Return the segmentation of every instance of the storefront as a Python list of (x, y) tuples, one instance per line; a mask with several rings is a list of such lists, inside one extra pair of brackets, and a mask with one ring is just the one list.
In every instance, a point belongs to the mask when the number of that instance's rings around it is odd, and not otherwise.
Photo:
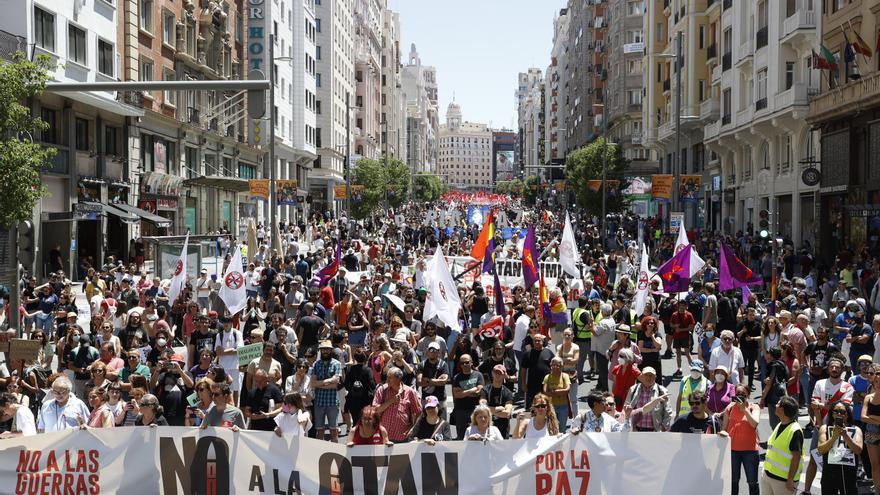
[(141, 236), (153, 236), (170, 235), (177, 230), (178, 212), (182, 178), (159, 172), (147, 172), (141, 177), (140, 188), (140, 194), (137, 207), (156, 217), (161, 217), (164, 221), (144, 219), (141, 223)]

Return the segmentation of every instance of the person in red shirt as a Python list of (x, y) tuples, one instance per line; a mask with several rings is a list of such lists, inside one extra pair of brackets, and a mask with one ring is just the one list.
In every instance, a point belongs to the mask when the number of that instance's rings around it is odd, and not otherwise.
[(380, 424), (379, 417), (378, 408), (373, 406), (365, 406), (362, 411), (361, 418), (350, 434), (350, 440), (347, 444), (348, 448), (355, 445), (382, 445), (391, 446), (394, 444), (389, 440), (387, 430)]
[(673, 341), (673, 348), (675, 348), (677, 369), (672, 377), (682, 377), (681, 367), (683, 354), (686, 358), (688, 365), (692, 364), (691, 350), (692, 346), (692, 333), (696, 323), (692, 313), (687, 310), (687, 302), (681, 299), (678, 303), (678, 310), (674, 312), (670, 319), (670, 325), (672, 329)]
[(641, 373), (635, 362), (635, 357), (633, 353), (630, 349), (621, 349), (618, 355), (618, 363), (612, 368), (611, 375), (611, 379), (613, 383), (612, 393), (614, 397), (616, 408), (618, 412), (622, 411), (624, 402), (629, 390), (635, 383)]

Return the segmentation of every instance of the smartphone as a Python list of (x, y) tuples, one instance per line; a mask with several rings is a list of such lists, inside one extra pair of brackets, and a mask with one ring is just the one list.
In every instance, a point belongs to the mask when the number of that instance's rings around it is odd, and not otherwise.
[(844, 418), (840, 417), (835, 417), (834, 420), (834, 426), (837, 427), (841, 427), (841, 429), (844, 425)]

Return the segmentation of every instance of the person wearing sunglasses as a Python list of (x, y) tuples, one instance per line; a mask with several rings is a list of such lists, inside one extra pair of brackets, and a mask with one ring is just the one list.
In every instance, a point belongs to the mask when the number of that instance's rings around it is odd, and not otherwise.
[(554, 409), (551, 405), (550, 398), (543, 394), (538, 394), (533, 398), (529, 413), (523, 411), (518, 414), (517, 419), (512, 438), (516, 439), (527, 438), (540, 438), (559, 434), (559, 426)]
[(163, 414), (164, 410), (156, 396), (152, 394), (145, 394), (138, 403), (138, 410), (139, 414), (135, 420), (134, 426), (147, 426), (151, 427), (164, 426), (170, 426)]
[(37, 431), (48, 433), (78, 428), (78, 419), (83, 420), (89, 417), (90, 413), (85, 403), (72, 394), (73, 384), (66, 376), (58, 376), (51, 384), (51, 399), (44, 401), (37, 420)]
[(845, 495), (858, 493), (857, 482), (857, 471), (858, 459), (863, 448), (863, 438), (861, 429), (854, 424), (851, 406), (843, 402), (837, 402), (833, 406), (825, 424), (820, 427), (819, 434), (818, 450), (823, 459), (823, 466), (821, 479), (822, 493), (832, 495)]
[(670, 429), (671, 432), (682, 433), (711, 434), (717, 433), (723, 436), (727, 436), (727, 432), (722, 430), (715, 416), (708, 415), (707, 407), (706, 393), (701, 391), (695, 391), (689, 395), (688, 402), (691, 408), (691, 412), (675, 420)]
[(735, 395), (721, 416), (721, 429), (727, 433), (731, 440), (732, 480), (733, 494), (737, 494), (742, 470), (745, 470), (746, 477), (750, 495), (757, 495), (760, 491), (758, 478), (759, 462), (759, 443), (757, 429), (760, 417), (760, 407), (756, 404), (748, 402), (751, 391), (744, 383), (736, 386)]
[(233, 405), (233, 393), (228, 383), (216, 383), (211, 386), (211, 394), (214, 404), (207, 412), (203, 412), (199, 409), (194, 410), (195, 415), (201, 419), (200, 429), (206, 429), (209, 427), (224, 427), (231, 428), (235, 433), (245, 428), (244, 416), (241, 410)]

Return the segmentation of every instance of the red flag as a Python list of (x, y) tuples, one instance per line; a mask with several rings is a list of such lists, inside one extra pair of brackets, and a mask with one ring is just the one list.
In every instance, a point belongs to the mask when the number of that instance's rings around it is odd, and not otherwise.
[(472, 248), (470, 255), (474, 258), (481, 261), (484, 259), (486, 253), (486, 249), (489, 242), (494, 236), (495, 231), (494, 227), (493, 214), (494, 213), (490, 212), (479, 236)]
[(484, 339), (491, 338), (501, 338), (503, 330), (504, 317), (499, 315), (492, 318), (483, 323), (480, 328), (479, 333)]

